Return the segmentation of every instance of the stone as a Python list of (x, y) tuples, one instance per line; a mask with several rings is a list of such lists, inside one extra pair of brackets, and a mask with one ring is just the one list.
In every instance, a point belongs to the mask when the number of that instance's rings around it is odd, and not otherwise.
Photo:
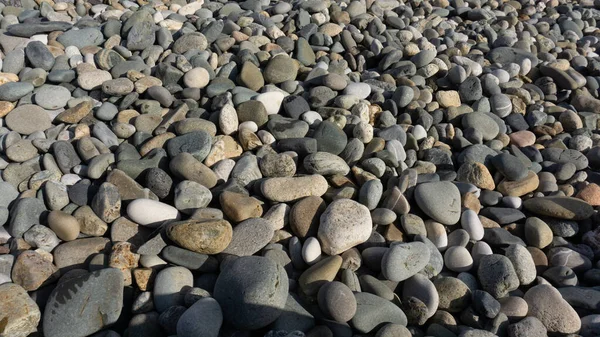
[(208, 297), (199, 300), (187, 309), (181, 316), (177, 322), (177, 335), (183, 337), (193, 337), (197, 336), (218, 337), (223, 321), (223, 314), (220, 305), (215, 299)]
[(265, 179), (260, 186), (260, 189), (263, 196), (269, 200), (277, 202), (286, 202), (293, 201), (310, 196), (322, 196), (326, 192), (328, 185), (324, 177), (320, 175), (309, 175), (311, 176), (291, 177), (280, 177)]
[(213, 295), (220, 304), (223, 312), (225, 321), (232, 326), (238, 329), (253, 330), (262, 328), (272, 323), (281, 315), (287, 300), (289, 287), (287, 275), (283, 267), (268, 258), (256, 256), (239, 257), (218, 275)]
[(318, 300), (319, 306), (325, 314), (337, 322), (343, 323), (349, 321), (355, 315), (357, 307), (356, 300), (351, 290), (344, 284), (340, 282), (334, 281), (324, 285), (319, 289), (318, 296)]
[(489, 171), (486, 166), (480, 163), (476, 162), (468, 162), (461, 165), (457, 172), (457, 181), (463, 182), (470, 183), (482, 189), (493, 190), (495, 189), (495, 184), (493, 179)]
[(167, 204), (161, 203), (161, 202), (149, 199), (138, 199), (131, 202), (127, 207), (127, 215), (135, 222), (144, 226), (156, 227), (166, 220), (179, 219), (179, 213), (177, 209)]
[(50, 128), (52, 124), (48, 113), (43, 109), (35, 105), (26, 104), (17, 107), (6, 115), (5, 120), (6, 125), (12, 130), (27, 135), (40, 131), (44, 131)]
[(459, 312), (465, 309), (471, 302), (471, 292), (465, 283), (460, 280), (460, 279), (452, 277), (440, 277), (435, 279), (434, 284), (437, 290), (439, 297), (439, 302), (438, 309), (447, 311), (451, 313)]
[(342, 264), (342, 258), (336, 254), (322, 259), (318, 262), (307, 269), (303, 272), (298, 280), (298, 283), (303, 293), (310, 296), (317, 294), (320, 288), (325, 284), (334, 280)]
[(429, 262), (430, 254), (429, 250), (425, 244), (420, 242), (413, 242), (409, 243), (401, 243), (393, 245), (384, 255), (381, 261), (381, 265), (382, 273), (387, 280), (398, 282), (405, 280), (420, 272)]
[(80, 230), (80, 224), (77, 219), (73, 216), (63, 212), (59, 211), (53, 211), (48, 214), (47, 220), (48, 225), (60, 239), (66, 241), (70, 241), (75, 240), (79, 236)]
[(322, 245), (323, 252), (330, 255), (335, 255), (366, 241), (370, 237), (372, 228), (372, 222), (370, 213), (368, 208), (350, 199), (339, 199), (331, 203), (323, 213), (320, 218), (320, 223), (318, 233), (318, 237)]
[[(45, 336), (74, 336), (89, 335), (99, 331), (116, 322), (121, 313), (123, 297), (123, 277), (119, 269), (107, 268), (77, 277), (60, 283), (52, 292), (46, 304), (46, 308), (44, 312), (43, 329)], [(77, 317), (83, 312), (85, 316)], [(98, 316), (98, 312), (103, 313)]]
[(154, 281), (153, 299), (155, 307), (158, 312), (162, 312), (174, 305), (183, 305), (183, 291), (193, 286), (193, 275), (189, 270), (183, 267), (168, 267), (158, 272)]
[(228, 218), (235, 222), (241, 222), (250, 218), (255, 218), (260, 217), (263, 213), (263, 209), (260, 202), (256, 198), (250, 197), (238, 193), (227, 191), (225, 191), (220, 194), (219, 200), (224, 213)]
[(546, 328), (549, 333), (554, 333), (565, 334), (576, 333), (581, 327), (581, 320), (576, 312), (562, 297), (559, 291), (549, 285), (542, 284), (533, 287), (528, 290), (523, 297), (527, 303), (529, 308), (528, 315), (539, 319)]
[(496, 298), (504, 297), (508, 292), (517, 289), (519, 286), (519, 280), (511, 262), (507, 257), (496, 254), (485, 255), (480, 258), (477, 274), (483, 288), (486, 291)]
[(368, 333), (372, 331), (383, 323), (393, 323), (405, 326), (407, 324), (407, 320), (406, 316), (402, 310), (391, 302), (384, 299), (378, 296), (363, 292), (355, 294), (357, 305), (357, 310), (355, 315), (351, 321), (352, 325), (361, 333)]
[(286, 81), (290, 81), (295, 79), (297, 75), (298, 67), (297, 63), (293, 59), (289, 57), (282, 56), (278, 56), (272, 58), (267, 65), (263, 73), (264, 78), (266, 83), (278, 84)]
[(41, 318), (40, 309), (34, 300), (28, 295), (27, 291), (17, 284), (11, 283), (5, 283), (0, 285), (0, 312), (2, 312), (3, 322), (3, 335), (18, 337), (24, 337), (36, 332)]
[(217, 254), (226, 249), (232, 239), (232, 226), (225, 220), (217, 220), (205, 221), (189, 220), (170, 223), (167, 228), (166, 232), (168, 237), (179, 246), (192, 251), (203, 254)]
[(514, 181), (518, 181), (523, 179), (527, 177), (528, 171), (523, 162), (516, 157), (509, 154), (503, 153), (496, 156), (492, 159), (492, 163), (500, 173), (501, 173), (509, 180)]
[(203, 88), (207, 86), (210, 80), (210, 76), (207, 70), (203, 68), (199, 67), (198, 68), (194, 68), (187, 72), (183, 77), (183, 81), (187, 88)]
[[(434, 220), (447, 225), (451, 225), (455, 224), (459, 221), (461, 214), (460, 210), (461, 206), (461, 200), (460, 193), (457, 187), (450, 182), (430, 182), (417, 185), (415, 189), (414, 196), (419, 208)], [(446, 191), (443, 195), (438, 191)]]
[(67, 89), (61, 86), (45, 85), (38, 89), (35, 94), (34, 97), (36, 104), (45, 109), (54, 110), (65, 107), (69, 99), (71, 99), (71, 92)]
[(593, 207), (586, 202), (582, 200), (570, 197), (559, 197), (532, 198), (524, 201), (522, 206), (527, 210), (538, 215), (547, 216), (560, 219), (573, 220), (585, 220), (592, 216), (593, 212)]
[(249, 256), (254, 254), (267, 245), (271, 240), (273, 236), (273, 230), (269, 221), (259, 218), (252, 218), (242, 222), (236, 226), (233, 230), (231, 241), (223, 253), (239, 256)]

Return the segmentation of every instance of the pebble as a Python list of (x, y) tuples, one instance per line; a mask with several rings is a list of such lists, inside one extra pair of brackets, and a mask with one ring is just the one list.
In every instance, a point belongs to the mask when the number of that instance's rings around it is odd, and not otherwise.
[(3, 330), (3, 334), (9, 334), (16, 337), (25, 337), (32, 333), (36, 332), (39, 323), (41, 319), (40, 309), (34, 300), (28, 295), (27, 291), (17, 284), (9, 283), (0, 284), (0, 294), (2, 294), (2, 299), (0, 302), (0, 308), (3, 313), (5, 324)]
[(249, 256), (236, 259), (217, 278), (213, 294), (214, 298), (218, 301), (221, 307), (225, 321), (238, 329), (258, 329), (266, 326), (273, 322), (281, 315), (286, 303), (289, 286), (287, 275), (283, 267), (268, 258), (255, 256)]
[(412, 243), (397, 244), (388, 249), (382, 258), (381, 265), (382, 272), (386, 279), (397, 282), (405, 280), (416, 274), (424, 268), (429, 261), (430, 253), (426, 245), (420, 242), (410, 242)]
[(135, 222), (141, 225), (153, 227), (162, 223), (162, 221), (174, 219), (179, 219), (179, 212), (175, 207), (150, 199), (138, 199), (128, 204), (127, 209), (127, 215)]
[(330, 282), (320, 287), (318, 294), (318, 300), (319, 306), (327, 316), (337, 322), (343, 323), (352, 319), (356, 313), (357, 307), (357, 302), (355, 296), (350, 289), (345, 284), (335, 281), (334, 282)]
[(331, 203), (323, 213), (320, 218), (320, 223), (318, 231), (318, 237), (321, 243), (323, 252), (330, 255), (336, 255), (368, 240), (371, 234), (372, 226), (372, 219), (368, 208), (350, 199), (340, 199)]
[(550, 285), (541, 284), (533, 287), (527, 291), (523, 297), (527, 303), (529, 308), (528, 315), (537, 318), (546, 328), (548, 332), (565, 334), (576, 333), (581, 327), (581, 320), (576, 312), (561, 296), (559, 291)]
[[(44, 311), (43, 326), (45, 335), (50, 336), (87, 335), (95, 333), (116, 322), (122, 312), (123, 288), (123, 275), (118, 269), (108, 268), (78, 276), (62, 282), (51, 292)], [(84, 316), (77, 318), (80, 313), (88, 313)], [(95, 314), (102, 311), (101, 317)], [(71, 323), (77, 321), (76, 326)]]
[[(460, 193), (457, 187), (453, 184), (449, 182), (429, 182), (427, 183), (419, 184), (415, 189), (415, 199), (419, 207), (429, 216), (433, 219), (443, 224), (452, 225), (457, 223), (461, 217), (460, 208), (461, 203)], [(447, 192), (443, 194), (443, 195), (437, 192), (442, 190)]]

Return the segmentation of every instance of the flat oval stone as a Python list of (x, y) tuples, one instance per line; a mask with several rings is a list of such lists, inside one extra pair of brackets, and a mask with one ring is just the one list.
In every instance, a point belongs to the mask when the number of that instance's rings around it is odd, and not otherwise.
[(162, 222), (179, 218), (179, 213), (176, 208), (167, 204), (151, 199), (137, 199), (128, 204), (127, 211), (127, 215), (135, 222), (144, 226), (154, 227), (159, 226)]
[(190, 289), (193, 285), (193, 276), (190, 270), (183, 267), (169, 267), (160, 271), (156, 276), (154, 283), (153, 296), (154, 294), (154, 304), (157, 311), (162, 312), (175, 305), (183, 305), (183, 299), (184, 297), (183, 290), (189, 287)]
[(28, 295), (27, 291), (17, 284), (11, 283), (9, 278), (8, 283), (0, 284), (0, 311), (3, 317), (3, 334), (7, 336), (22, 337), (26, 337), (37, 331), (41, 316), (40, 309), (34, 300)]
[(541, 284), (533, 287), (527, 291), (523, 297), (527, 303), (529, 308), (528, 315), (535, 317), (541, 321), (549, 333), (570, 334), (578, 332), (581, 326), (581, 321), (577, 313), (562, 297), (559, 291), (550, 285)]
[[(435, 182), (424, 183), (417, 185), (414, 194), (415, 199), (419, 208), (434, 220), (447, 225), (454, 225), (459, 221), (461, 214), (461, 198), (459, 190), (453, 183), (445, 181)], [(444, 194), (439, 192), (444, 190)]]
[(215, 285), (213, 296), (218, 301), (222, 308), (225, 320), (232, 326), (238, 329), (249, 330), (259, 329), (270, 324), (278, 318), (282, 313), (287, 300), (289, 287), (288, 278), (284, 268), (269, 258), (256, 256), (239, 257), (232, 262), (220, 273)]
[(48, 129), (52, 126), (50, 116), (45, 110), (40, 107), (35, 105), (26, 104), (17, 107), (10, 112), (5, 118), (6, 125), (12, 130), (27, 135), (40, 131), (44, 131)]
[[(46, 308), (44, 312), (43, 327), (44, 335), (49, 337), (82, 336), (93, 334), (116, 322), (120, 315), (122, 310), (124, 281), (122, 271), (112, 268), (107, 268), (77, 277), (60, 283), (52, 292), (46, 304)], [(78, 322), (74, 326), (73, 322)]]
[(70, 30), (60, 35), (56, 40), (60, 43), (65, 47), (74, 46), (80, 49), (89, 46), (97, 46), (104, 42), (104, 37), (102, 33), (99, 29), (91, 28), (83, 28), (85, 29), (74, 30)]
[(584, 220), (589, 218), (593, 215), (594, 211), (593, 207), (586, 202), (580, 199), (569, 197), (561, 197), (543, 197), (532, 198), (524, 201), (523, 205), (525, 209), (535, 214), (539, 215), (568, 220)]
[(519, 280), (512, 264), (508, 258), (502, 255), (496, 254), (482, 256), (480, 261), (477, 273), (478, 278), (484, 290), (486, 291), (496, 298), (504, 297), (507, 293), (516, 289), (519, 287)]
[(368, 240), (371, 234), (372, 228), (372, 222), (370, 213), (368, 208), (350, 199), (339, 199), (332, 202), (321, 216), (318, 232), (318, 237), (321, 243), (323, 252), (330, 255), (337, 255), (351, 248)]
[(355, 293), (357, 305), (357, 311), (351, 321), (352, 325), (361, 333), (369, 333), (383, 323), (394, 323), (406, 326), (407, 324), (407, 318), (403, 311), (397, 306), (391, 302), (372, 294), (364, 292)]
[(206, 297), (199, 300), (187, 309), (181, 316), (177, 322), (177, 336), (182, 337), (194, 337), (199, 336), (214, 337), (218, 337), (223, 321), (223, 314), (219, 303), (214, 299), (210, 297)]
[(261, 192), (265, 198), (272, 201), (281, 202), (286, 202), (293, 201), (310, 196), (322, 196), (327, 190), (328, 184), (325, 178), (320, 175), (309, 175), (311, 176), (291, 177), (282, 177), (270, 178), (263, 181), (260, 187)]
[(0, 85), (0, 100), (5, 101), (13, 102), (18, 100), (24, 96), (32, 92), (34, 87), (31, 83), (27, 82), (8, 82)]
[(191, 220), (170, 223), (166, 231), (168, 237), (179, 246), (192, 251), (203, 254), (217, 254), (225, 250), (232, 240), (232, 228), (228, 221), (224, 220), (203, 221)]
[(386, 251), (381, 262), (382, 273), (386, 279), (397, 282), (405, 280), (411, 277), (419, 272), (428, 264), (430, 256), (430, 251), (424, 243), (420, 242), (412, 242), (406, 243), (396, 244)]
[(356, 313), (357, 306), (355, 297), (350, 288), (341, 282), (334, 281), (324, 285), (319, 289), (318, 298), (319, 307), (326, 313), (326, 315), (332, 318), (336, 321), (342, 323), (349, 321)]
[(233, 230), (231, 242), (222, 253), (240, 256), (246, 256), (253, 255), (269, 243), (273, 236), (273, 228), (269, 221), (261, 218), (252, 218), (239, 223)]

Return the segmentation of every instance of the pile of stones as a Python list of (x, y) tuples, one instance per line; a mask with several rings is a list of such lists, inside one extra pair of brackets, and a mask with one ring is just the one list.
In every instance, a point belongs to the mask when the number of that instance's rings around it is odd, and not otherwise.
[(355, 336), (524, 337), (600, 335), (600, 98), (600, 2), (592, 0), (214, 0), (8, 0), (0, 8), (0, 337), (251, 337), (350, 337)]

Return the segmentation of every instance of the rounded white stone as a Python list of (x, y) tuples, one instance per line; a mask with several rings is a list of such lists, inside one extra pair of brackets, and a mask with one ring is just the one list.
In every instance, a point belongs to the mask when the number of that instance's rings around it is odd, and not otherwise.
[(149, 199), (137, 199), (130, 203), (127, 208), (127, 214), (131, 220), (141, 225), (151, 227), (157, 227), (161, 225), (163, 221), (177, 219), (179, 219), (179, 213), (177, 209), (167, 204), (157, 201)]
[(478, 241), (482, 240), (484, 235), (484, 229), (482, 224), (477, 214), (472, 210), (468, 209), (463, 212), (461, 216), (461, 225), (464, 230), (469, 234), (471, 240)]
[(278, 91), (271, 91), (273, 92), (268, 92), (260, 94), (256, 96), (255, 100), (261, 102), (264, 106), (266, 110), (269, 115), (276, 114), (279, 112), (282, 102), (285, 97), (284, 94)]
[(321, 247), (319, 241), (313, 237), (309, 237), (305, 242), (302, 248), (302, 257), (305, 262), (310, 265), (314, 264), (314, 263), (318, 262), (321, 256)]

